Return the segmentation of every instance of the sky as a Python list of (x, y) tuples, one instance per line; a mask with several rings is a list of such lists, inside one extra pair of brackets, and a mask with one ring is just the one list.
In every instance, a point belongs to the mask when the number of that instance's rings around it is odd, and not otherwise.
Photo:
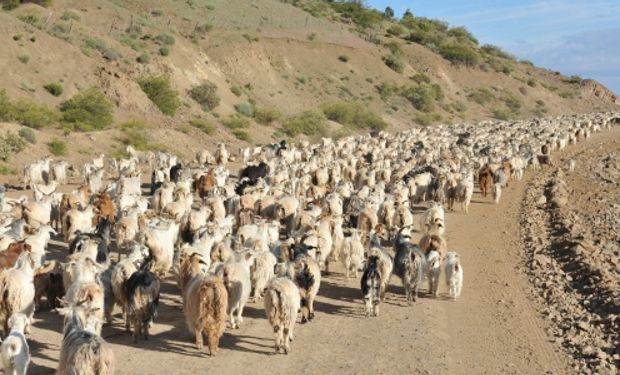
[(617, 94), (620, 94), (620, 0), (548, 0), (544, 1), (524, 0), (415, 0), (411, 1), (393, 0), (367, 0), (366, 4), (382, 11), (389, 5), (399, 18), (407, 8), (416, 16), (439, 19), (449, 22), (451, 26), (465, 26), (482, 44), (486, 43), (496, 45), (518, 57), (532, 61), (535, 65), (558, 71), (566, 75), (577, 75), (598, 80)]

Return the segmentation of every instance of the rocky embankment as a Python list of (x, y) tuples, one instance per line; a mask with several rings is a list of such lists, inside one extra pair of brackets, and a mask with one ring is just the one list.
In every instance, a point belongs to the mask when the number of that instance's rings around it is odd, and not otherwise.
[[(620, 139), (615, 141), (605, 140), (595, 144), (582, 146), (555, 166), (544, 169), (532, 180), (523, 203), (521, 222), (526, 262), (525, 266), (541, 303), (543, 315), (551, 322), (549, 335), (569, 353), (574, 360), (573, 368), (579, 373), (617, 374), (620, 366)], [(569, 157), (576, 160), (577, 167), (574, 172), (568, 172), (566, 162)]]

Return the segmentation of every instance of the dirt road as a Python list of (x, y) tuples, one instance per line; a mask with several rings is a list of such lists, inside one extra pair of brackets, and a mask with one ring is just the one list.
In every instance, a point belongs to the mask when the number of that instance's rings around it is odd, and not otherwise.
[[(399, 280), (393, 278), (388, 289), (387, 301), (381, 305), (381, 316), (365, 319), (360, 299), (359, 280), (344, 278), (340, 264), (332, 275), (323, 279), (316, 304), (316, 320), (304, 325), (296, 325), (292, 353), (288, 355), (274, 355), (272, 330), (265, 319), (262, 304), (249, 304), (244, 313), (245, 319), (240, 329), (226, 332), (222, 340), (220, 353), (214, 359), (197, 352), (184, 324), (179, 291), (173, 278), (167, 279), (163, 286), (163, 298), (150, 340), (136, 345), (124, 331), (118, 308), (113, 326), (104, 328), (103, 335), (114, 347), (119, 374), (166, 374), (219, 373), (358, 374), (517, 374), (572, 373), (569, 358), (547, 334), (548, 324), (538, 312), (540, 307), (533, 302), (531, 285), (521, 267), (523, 256), (520, 244), (519, 210), (525, 187), (535, 173), (529, 170), (522, 182), (514, 182), (505, 190), (499, 205), (491, 204), (491, 197), (483, 198), (476, 192), (468, 216), (458, 211), (446, 215), (449, 250), (461, 253), (465, 274), (463, 293), (460, 299), (454, 302), (446, 298), (446, 287), (442, 276), (439, 299), (423, 296), (411, 307), (407, 306)], [(62, 318), (54, 312), (44, 311), (36, 314), (35, 328), (30, 343), (33, 360), (31, 374), (49, 374), (55, 370), (61, 342)], [(608, 134), (596, 135), (591, 142), (604, 141)], [(60, 255), (61, 249), (55, 246), (52, 250)], [(611, 134), (617, 138), (620, 133), (615, 129)], [(570, 147), (588, 147), (582, 144)]]

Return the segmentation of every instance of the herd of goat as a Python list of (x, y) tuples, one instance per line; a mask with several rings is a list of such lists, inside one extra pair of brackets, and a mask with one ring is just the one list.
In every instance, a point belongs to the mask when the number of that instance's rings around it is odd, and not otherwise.
[[(341, 260), (347, 278), (361, 276), (361, 296), (367, 316), (377, 316), (392, 274), (401, 279), (409, 305), (416, 300), (419, 287), (428, 279), (428, 293), (437, 297), (440, 275), (443, 269), (450, 297), (456, 299), (461, 293), (464, 272), (457, 252), (449, 252), (445, 237), (444, 207), (452, 211), (457, 203), (466, 215), (477, 181), (482, 195), (492, 194), (496, 204), (511, 178), (521, 179), (525, 169), (553, 163), (551, 152), (588, 138), (591, 134), (620, 123), (620, 118), (614, 112), (513, 122), (489, 122), (412, 129), (394, 135), (383, 132), (334, 140), (328, 139), (313, 145), (305, 141), (292, 145), (283, 142), (239, 150), (244, 166), (235, 177), (226, 168), (232, 158), (223, 143), (212, 153), (199, 151), (193, 163), (181, 163), (176, 156), (165, 153), (140, 153), (128, 147), (129, 158), (118, 160), (99, 157), (77, 169), (65, 162), (42, 159), (24, 168), (24, 186), (31, 189), (34, 197), (8, 198), (0, 185), (0, 325), (4, 330), (0, 353), (6, 374), (25, 374), (30, 360), (27, 338), (35, 309), (53, 308), (65, 316), (58, 374), (108, 374), (114, 371), (114, 352), (100, 334), (104, 323), (112, 324), (115, 305), (121, 308), (127, 331), (133, 330), (133, 340), (147, 339), (158, 307), (162, 279), (173, 273), (181, 291), (185, 320), (199, 350), (206, 335), (210, 355), (215, 355), (228, 322), (233, 330), (243, 324), (244, 305), (250, 300), (263, 300), (267, 319), (275, 334), (275, 351), (289, 353), (298, 314), (303, 324), (314, 319), (314, 304), (323, 276), (329, 272), (330, 262)], [(46, 259), (50, 237), (65, 241), (69, 249), (63, 262)], [(79, 188), (67, 193), (56, 192), (58, 187), (79, 176)], [(151, 173), (150, 192), (143, 191), (142, 173)], [(421, 204), (427, 208), (415, 222), (413, 207)], [(118, 252), (117, 262), (111, 262), (111, 249)], [(419, 243), (411, 241), (414, 231), (421, 236)]]

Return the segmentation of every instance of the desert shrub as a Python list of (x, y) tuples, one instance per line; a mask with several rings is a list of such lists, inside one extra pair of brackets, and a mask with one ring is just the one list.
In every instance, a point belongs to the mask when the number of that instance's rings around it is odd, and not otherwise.
[(565, 82), (571, 84), (581, 84), (582, 80), (583, 80), (580, 76), (574, 75), (570, 77), (566, 79), (565, 78)]
[(229, 116), (228, 117), (222, 120), (222, 124), (226, 127), (233, 130), (237, 129), (241, 129), (248, 128), (250, 125), (250, 121), (246, 118), (237, 114)]
[(404, 63), (401, 57), (391, 54), (392, 55), (385, 56), (383, 59), (384, 63), (391, 69), (398, 73), (402, 73), (404, 69)]
[(484, 105), (494, 99), (494, 95), (486, 88), (478, 88), (467, 96), (473, 101), (480, 105)]
[(341, 55), (337, 58), (342, 62), (346, 62), (345, 63), (349, 61), (349, 56), (345, 55)]
[(318, 135), (324, 136), (327, 134), (326, 119), (323, 113), (318, 111), (309, 110), (295, 116), (290, 117), (283, 123), (283, 131), (290, 136), (295, 136), (302, 134), (309, 136)]
[(374, 130), (382, 130), (387, 127), (387, 123), (382, 118), (371, 111), (365, 105), (358, 103), (351, 103), (339, 102), (341, 103), (324, 104), (321, 108), (327, 119), (334, 121), (346, 126), (356, 128), (366, 128)]
[(12, 154), (18, 153), (22, 151), (25, 147), (26, 143), (23, 139), (12, 133), (8, 133), (4, 136), (0, 136), (0, 160), (7, 161)]
[(41, 28), (42, 24), (41, 20), (38, 15), (30, 13), (31, 14), (26, 14), (18, 15), (17, 18), (21, 21), (30, 25), (37, 28)]
[(20, 0), (2, 0), (1, 2), (3, 11), (4, 10), (8, 10), (6, 11), (12, 10), (16, 8), (20, 5)]
[(390, 35), (396, 36), (399, 37), (405, 34), (406, 32), (406, 30), (402, 25), (398, 24), (394, 24), (387, 28), (386, 32)]
[(390, 41), (385, 44), (385, 47), (389, 49), (392, 55), (398, 56), (399, 57), (403, 56), (403, 52), (399, 43), (394, 41)]
[(508, 53), (502, 50), (500, 47), (488, 44), (485, 44), (480, 48), (481, 52), (487, 55), (498, 57), (505, 59), (511, 60), (515, 60), (515, 57)]
[(535, 101), (536, 105), (539, 106), (545, 106), (546, 104), (543, 100), (539, 99)]
[(80, 21), (80, 15), (75, 12), (76, 11), (69, 10), (65, 10), (62, 15), (61, 18), (62, 20), (69, 21), (71, 20)]
[(255, 112), (255, 108), (254, 105), (248, 102), (243, 102), (235, 105), (235, 109), (238, 113), (247, 117), (253, 117)]
[(527, 80), (527, 85), (531, 87), (536, 87), (537, 85), (537, 83), (535, 79), (531, 78)]
[(11, 104), (11, 113), (10, 115), (11, 119), (23, 125), (37, 129), (43, 128), (51, 125), (56, 122), (59, 118), (58, 112), (44, 105), (40, 105), (35, 103), (29, 99), (21, 98)]
[(307, 35), (307, 39), (310, 41), (312, 41), (316, 40), (317, 36), (317, 34), (315, 33), (311, 33)]
[(60, 83), (54, 82), (48, 84), (44, 86), (45, 90), (49, 92), (51, 94), (56, 97), (62, 95), (63, 91), (63, 85)]
[(573, 92), (567, 91), (563, 91), (558, 94), (561, 98), (568, 99), (573, 99), (575, 97), (575, 93)]
[(499, 109), (494, 109), (492, 112), (493, 117), (499, 120), (507, 121), (508, 120), (511, 118), (511, 114), (508, 110), (504, 109), (501, 109), (497, 108)]
[(211, 123), (205, 120), (201, 119), (194, 119), (189, 121), (189, 124), (193, 127), (198, 129), (207, 134), (212, 134), (215, 130), (215, 126)]
[(441, 115), (437, 113), (433, 112), (431, 113), (425, 113), (419, 114), (415, 117), (415, 121), (419, 124), (425, 126), (431, 125), (431, 124), (440, 120), (441, 120)]
[(453, 109), (457, 112), (461, 113), (467, 110), (467, 108), (466, 104), (460, 101), (456, 101), (451, 104), (452, 109)]
[(67, 147), (66, 143), (62, 140), (55, 138), (55, 139), (47, 143), (47, 145), (48, 149), (52, 155), (57, 156), (65, 156), (67, 153)]
[(11, 120), (12, 112), (13, 107), (4, 89), (0, 89), (0, 120), (3, 120), (7, 121)]
[(30, 55), (28, 54), (20, 54), (18, 57), (18, 59), (21, 63), (26, 64), (30, 61)]
[(217, 92), (217, 87), (214, 83), (210, 82), (205, 82), (205, 83), (195, 86), (189, 90), (188, 94), (189, 94), (191, 98), (201, 105), (204, 111), (209, 111), (213, 109), (218, 106), (220, 102), (220, 98)]
[(152, 102), (159, 108), (161, 112), (169, 116), (174, 116), (181, 104), (178, 96), (178, 92), (172, 88), (172, 86), (168, 77), (164, 75), (155, 75), (153, 76), (144, 77), (138, 80), (138, 83), (143, 91)]
[(108, 60), (117, 60), (120, 56), (118, 52), (114, 49), (106, 44), (104, 40), (96, 37), (87, 37), (84, 42), (84, 47), (87, 51), (90, 50), (95, 50), (99, 52), (101, 56)]
[(169, 56), (170, 52), (170, 49), (167, 47), (161, 47), (159, 50), (160, 55), (163, 56)]
[(422, 83), (429, 83), (431, 82), (430, 78), (426, 74), (422, 72), (418, 72), (418, 73), (411, 77), (411, 79), (419, 84)]
[(423, 112), (432, 112), (434, 109), (434, 102), (441, 99), (443, 94), (439, 85), (423, 83), (418, 85), (405, 87), (401, 90), (401, 95), (407, 99), (415, 108)]
[(235, 137), (236, 138), (242, 141), (249, 142), (251, 142), (251, 136), (244, 130), (238, 129), (236, 129), (232, 131), (232, 133)]
[(376, 88), (382, 100), (386, 100), (398, 92), (399, 88), (395, 82), (382, 82), (380, 85), (376, 86)]
[(137, 62), (145, 64), (150, 62), (150, 56), (148, 53), (144, 53), (137, 57)]
[(477, 64), (478, 60), (478, 55), (475, 50), (465, 45), (452, 43), (441, 46), (439, 50), (440, 55), (450, 62), (470, 66)]
[(133, 36), (135, 35), (123, 35), (120, 40), (121, 44), (128, 46), (133, 50), (138, 52), (143, 50), (145, 46), (143, 42), (136, 40)]
[(256, 122), (262, 125), (270, 125), (275, 122), (279, 120), (283, 115), (277, 110), (272, 108), (256, 108), (254, 115)]
[(525, 96), (528, 94), (527, 89), (524, 87), (519, 87), (519, 89), (518, 89), (521, 94)]
[(240, 87), (238, 86), (232, 86), (230, 89), (230, 90), (234, 95), (238, 97), (242, 95), (242, 91)]
[(122, 142), (126, 145), (130, 145), (139, 151), (162, 150), (165, 148), (157, 143), (152, 143), (151, 131), (150, 126), (142, 121), (132, 120), (133, 121), (126, 122), (120, 125), (120, 129), (123, 135)]
[(11, 168), (6, 165), (0, 165), (0, 175), (12, 175), (17, 174), (17, 172), (16, 170)]
[(82, 91), (60, 105), (60, 109), (63, 122), (74, 130), (85, 131), (101, 130), (111, 125), (113, 121), (113, 107), (111, 103), (101, 91), (94, 87), (89, 89)]
[(34, 131), (30, 128), (26, 127), (24, 127), (20, 129), (18, 133), (20, 137), (27, 141), (27, 142), (32, 144), (36, 144), (36, 135)]
[(168, 34), (159, 34), (161, 35), (157, 35), (155, 39), (160, 42), (166, 45), (174, 45), (175, 41), (175, 38), (172, 36)]
[(522, 107), (522, 103), (520, 99), (514, 96), (510, 95), (504, 98), (504, 101), (507, 107), (512, 113), (517, 114), (519, 113)]

